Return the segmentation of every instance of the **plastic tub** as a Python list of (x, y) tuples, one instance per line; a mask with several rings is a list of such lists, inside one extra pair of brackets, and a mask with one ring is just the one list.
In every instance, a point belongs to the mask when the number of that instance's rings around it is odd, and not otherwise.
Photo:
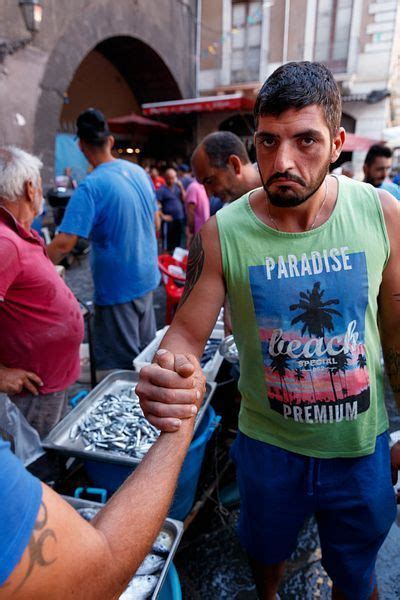
[(172, 505), (169, 512), (169, 516), (175, 519), (182, 520), (188, 515), (193, 505), (205, 452), (206, 446), (214, 431), (219, 421), (212, 406), (209, 406), (197, 431), (194, 439), (190, 446), (180, 474)]
[[(181, 520), (185, 518), (192, 508), (202, 465), (206, 446), (208, 441), (212, 435), (219, 421), (219, 420), (210, 404), (199, 425), (194, 438), (190, 446), (181, 471), (178, 482), (169, 516), (175, 519)], [(85, 469), (91, 481), (94, 486), (104, 488), (111, 493), (117, 490), (130, 474), (134, 470), (130, 467), (97, 461), (85, 461)]]
[(163, 585), (157, 597), (157, 600), (182, 600), (182, 596), (180, 582), (178, 574), (175, 566), (171, 563)]

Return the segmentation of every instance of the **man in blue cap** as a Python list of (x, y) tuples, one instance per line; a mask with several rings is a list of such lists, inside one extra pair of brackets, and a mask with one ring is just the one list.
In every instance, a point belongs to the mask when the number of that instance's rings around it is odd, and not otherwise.
[(95, 309), (94, 330), (96, 365), (99, 370), (132, 368), (132, 359), (154, 338), (156, 328), (152, 293), (159, 283), (159, 274), (157, 262), (157, 244), (155, 232), (155, 216), (157, 209), (154, 191), (147, 175), (141, 167), (128, 161), (115, 159), (112, 153), (114, 141), (103, 113), (90, 107), (77, 118), (77, 133), (80, 148), (93, 168), (93, 172), (82, 182), (70, 200), (58, 234), (48, 248), (48, 254), (54, 263), (58, 263), (75, 245), (79, 236), (91, 240), (91, 266), (95, 289), (94, 294)]

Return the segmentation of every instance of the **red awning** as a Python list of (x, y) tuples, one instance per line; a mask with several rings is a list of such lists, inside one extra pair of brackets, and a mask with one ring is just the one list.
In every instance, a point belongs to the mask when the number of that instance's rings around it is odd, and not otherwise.
[(343, 151), (347, 152), (360, 151), (366, 151), (374, 144), (380, 144), (379, 140), (369, 138), (351, 133), (346, 133), (346, 137), (345, 142), (343, 147)]
[(128, 115), (111, 118), (108, 121), (111, 131), (117, 133), (127, 133), (125, 132), (142, 133), (160, 132), (171, 133), (180, 133), (182, 130), (174, 128), (165, 123), (146, 118), (140, 115), (132, 113)]
[(164, 102), (152, 103), (146, 103), (142, 105), (143, 115), (159, 115), (178, 114), (200, 112), (214, 112), (231, 110), (236, 111), (251, 111), (254, 106), (254, 100), (245, 96), (241, 93), (234, 94), (202, 97)]

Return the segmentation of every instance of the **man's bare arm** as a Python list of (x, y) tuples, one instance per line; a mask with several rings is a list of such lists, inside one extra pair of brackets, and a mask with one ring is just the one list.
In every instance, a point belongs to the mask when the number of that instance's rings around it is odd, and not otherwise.
[(170, 504), (182, 463), (192, 436), (193, 423), (193, 419), (184, 421), (178, 433), (163, 434), (133, 474), (90, 524), (86, 522), (71, 506), (44, 484), (42, 502), (30, 541), (21, 560), (7, 581), (0, 589), (0, 599), (27, 600), (58, 600), (62, 598), (73, 598), (77, 600), (110, 600), (119, 597), (149, 550), (162, 525)]
[[(379, 190), (390, 246), (390, 256), (382, 277), (379, 295), (379, 322), (382, 346), (385, 362), (385, 367), (398, 408), (400, 409), (400, 241), (399, 237), (400, 217), (400, 203), (384, 190)], [(400, 467), (400, 444), (396, 444), (391, 450), (391, 463), (392, 483), (396, 484)], [(397, 499), (400, 504), (400, 494)]]
[(225, 287), (222, 270), (222, 262), (218, 231), (215, 218), (211, 218), (194, 238), (189, 253), (187, 271), (187, 278), (184, 290), (177, 312), (171, 325), (161, 343), (160, 348), (165, 348), (174, 353), (193, 353), (200, 359), (206, 342), (210, 336), (225, 297)]
[[(141, 404), (147, 418), (156, 426), (164, 431), (174, 431), (178, 427), (176, 419), (185, 419), (192, 415), (190, 411), (193, 398), (187, 389), (187, 382), (171, 373), (169, 378), (166, 368), (174, 370), (174, 357), (178, 355), (200, 357), (214, 326), (225, 297), (225, 287), (222, 270), (221, 253), (216, 218), (211, 218), (194, 238), (189, 254), (186, 285), (176, 314), (171, 325), (161, 343), (160, 350), (167, 350), (171, 364), (160, 369), (160, 360), (166, 359), (157, 353), (154, 359), (155, 364), (141, 371), (140, 378), (143, 385), (140, 396)], [(193, 377), (197, 383), (203, 377), (198, 359)]]
[(154, 224), (156, 233), (158, 233), (160, 231), (161, 227), (161, 215), (159, 210), (156, 210), (154, 214)]
[(390, 194), (383, 190), (379, 190), (383, 210), (390, 243), (390, 256), (382, 277), (379, 295), (379, 324), (386, 371), (399, 408), (400, 408), (400, 234), (400, 204)]
[(64, 233), (58, 233), (55, 237), (51, 243), (46, 248), (48, 255), (50, 259), (54, 264), (58, 264), (75, 246), (78, 240), (78, 236), (76, 235)]

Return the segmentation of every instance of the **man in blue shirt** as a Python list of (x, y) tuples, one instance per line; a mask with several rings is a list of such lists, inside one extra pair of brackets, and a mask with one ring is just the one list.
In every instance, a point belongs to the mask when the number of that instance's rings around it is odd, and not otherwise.
[(364, 181), (371, 184), (375, 187), (384, 189), (391, 193), (397, 200), (400, 200), (400, 187), (388, 180), (389, 173), (392, 167), (392, 152), (390, 148), (379, 144), (376, 144), (370, 147), (365, 158), (363, 169), (364, 171)]
[(119, 598), (148, 552), (161, 528), (170, 505), (182, 464), (193, 435), (194, 415), (202, 402), (205, 386), (205, 378), (193, 378), (193, 371), (200, 366), (194, 356), (180, 356), (175, 362), (175, 374), (167, 362), (162, 364), (172, 376), (177, 373), (186, 379), (187, 388), (181, 396), (182, 401), (192, 403), (187, 414), (193, 417), (185, 420), (178, 433), (162, 434), (135, 471), (89, 524), (61, 497), (26, 471), (20, 461), (11, 453), (9, 445), (0, 438), (0, 600), (52, 600), (76, 598), (85, 599), (91, 598), (102, 599)]
[(80, 148), (95, 170), (81, 183), (70, 200), (58, 234), (48, 248), (49, 257), (57, 264), (75, 245), (79, 236), (91, 240), (91, 266), (95, 289), (94, 294), (95, 309), (94, 334), (96, 365), (98, 369), (132, 368), (132, 360), (154, 337), (156, 329), (152, 293), (157, 286), (160, 278), (157, 262), (157, 244), (155, 232), (155, 214), (157, 209), (154, 191), (148, 176), (142, 168), (127, 161), (115, 159), (111, 153), (115, 141), (109, 132), (105, 116), (97, 109), (88, 109), (78, 117), (77, 126)]

